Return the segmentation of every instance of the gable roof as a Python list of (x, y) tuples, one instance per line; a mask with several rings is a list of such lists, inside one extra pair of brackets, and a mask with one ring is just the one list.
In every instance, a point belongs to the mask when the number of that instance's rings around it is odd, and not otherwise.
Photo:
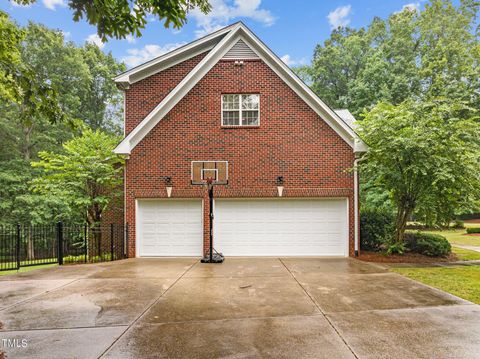
[(156, 125), (211, 69), (240, 40), (249, 47), (256, 54), (288, 85), (346, 142), (355, 150), (358, 139), (352, 128), (334, 111), (330, 108), (302, 81), (298, 78), (290, 68), (286, 65), (259, 39), (242, 23), (238, 22), (181, 48), (128, 71), (118, 76), (115, 81), (124, 86), (137, 81), (136, 79), (151, 76), (146, 74), (159, 71), (158, 69), (169, 65), (173, 58), (177, 63), (185, 60), (194, 53), (204, 49), (206, 44), (213, 45), (208, 53), (146, 117), (134, 128), (115, 149), (115, 153), (128, 154)]

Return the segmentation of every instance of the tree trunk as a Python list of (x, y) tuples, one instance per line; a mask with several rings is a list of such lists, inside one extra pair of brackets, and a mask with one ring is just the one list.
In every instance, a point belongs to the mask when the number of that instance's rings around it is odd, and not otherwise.
[(27, 234), (27, 259), (29, 260), (33, 260), (35, 259), (34, 246), (34, 241), (32, 235), (32, 230), (33, 229), (29, 228)]
[(23, 158), (26, 162), (30, 162), (31, 156), (31, 151), (32, 147), (31, 140), (31, 134), (33, 130), (33, 124), (29, 126), (25, 125), (22, 126), (22, 131), (24, 136), (21, 148)]
[(407, 222), (413, 212), (414, 207), (415, 208), (414, 204), (407, 201), (402, 201), (398, 206), (397, 211), (396, 220), (395, 227), (396, 225), (395, 238), (395, 242), (400, 243), (404, 242), (404, 236), (406, 228)]

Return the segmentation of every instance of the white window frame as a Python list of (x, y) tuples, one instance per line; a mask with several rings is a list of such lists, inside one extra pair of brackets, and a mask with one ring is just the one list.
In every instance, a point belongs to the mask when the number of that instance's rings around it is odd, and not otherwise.
[[(240, 94), (234, 93), (222, 93), (221, 96), (221, 126), (224, 127), (256, 127), (260, 126), (260, 120), (261, 116), (260, 111), (260, 94), (258, 93), (244, 93)], [(243, 125), (242, 123), (243, 117), (242, 102), (242, 98), (243, 96), (247, 96), (249, 95), (257, 95), (258, 97), (258, 123), (254, 125)], [(238, 111), (236, 110), (224, 110), (223, 105), (223, 99), (224, 95), (238, 95), (239, 97), (239, 110), (238, 108), (239, 116), (239, 124), (237, 125), (228, 125), (224, 124), (224, 111)], [(247, 111), (255, 111), (253, 110), (244, 110)]]

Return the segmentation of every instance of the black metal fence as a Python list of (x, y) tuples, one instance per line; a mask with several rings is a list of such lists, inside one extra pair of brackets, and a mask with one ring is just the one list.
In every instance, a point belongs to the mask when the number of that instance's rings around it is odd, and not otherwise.
[(21, 267), (55, 263), (64, 264), (111, 261), (126, 258), (128, 251), (128, 225), (114, 224), (97, 226), (79, 225), (75, 224), (69, 225), (60, 222), (54, 225), (18, 226), (8, 226), (0, 227), (0, 270), (15, 270)]

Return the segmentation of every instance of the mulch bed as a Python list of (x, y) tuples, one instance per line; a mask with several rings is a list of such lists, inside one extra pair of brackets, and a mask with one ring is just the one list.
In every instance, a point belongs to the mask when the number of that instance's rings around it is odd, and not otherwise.
[(480, 223), (480, 218), (475, 218), (477, 219), (472, 219), (466, 220), (463, 222), (468, 223)]
[(390, 255), (388, 256), (382, 253), (374, 252), (362, 251), (357, 259), (368, 262), (387, 263), (429, 263), (448, 262), (457, 261), (458, 259), (456, 255), (452, 253), (447, 257), (430, 257), (415, 253), (406, 253), (403, 255)]
[(466, 233), (462, 235), (469, 236), (480, 236), (480, 233)]

